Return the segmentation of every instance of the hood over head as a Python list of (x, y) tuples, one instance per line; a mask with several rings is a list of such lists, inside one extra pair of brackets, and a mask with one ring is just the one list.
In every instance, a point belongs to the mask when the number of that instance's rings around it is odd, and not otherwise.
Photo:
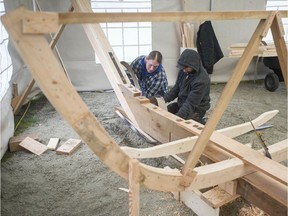
[(197, 51), (190, 49), (185, 49), (180, 56), (180, 57), (177, 63), (177, 68), (179, 68), (181, 70), (187, 67), (191, 67), (192, 68), (196, 71), (198, 72), (200, 68), (201, 62), (200, 56), (199, 55)]

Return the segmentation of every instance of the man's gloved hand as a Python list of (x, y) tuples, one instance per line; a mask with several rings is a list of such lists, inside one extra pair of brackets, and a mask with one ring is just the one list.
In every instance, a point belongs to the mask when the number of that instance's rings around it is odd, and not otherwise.
[(157, 106), (158, 106), (158, 102), (156, 98), (156, 97), (153, 96), (149, 98), (150, 102), (151, 103)]

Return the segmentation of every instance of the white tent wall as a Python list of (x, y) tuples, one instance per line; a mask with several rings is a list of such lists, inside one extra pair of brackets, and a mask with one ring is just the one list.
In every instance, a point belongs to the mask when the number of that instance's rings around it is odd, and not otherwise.
[[(94, 51), (81, 25), (67, 25), (64, 30), (57, 44), (58, 49), (62, 60), (73, 84), (78, 91), (90, 91), (102, 89), (110, 89), (111, 86), (102, 68), (101, 64), (96, 64)], [(212, 21), (213, 27), (225, 57), (218, 62), (214, 67), (214, 71), (211, 77), (212, 82), (224, 82), (228, 80), (238, 59), (236, 58), (229, 58), (227, 48), (233, 43), (248, 42), (256, 27), (258, 20), (245, 21), (241, 20), (237, 21)], [(176, 79), (177, 74), (176, 63), (180, 53), (180, 47), (176, 23), (167, 23), (153, 23), (152, 28), (152, 48), (162, 52), (164, 59), (163, 63), (167, 73), (169, 85), (173, 85)], [(251, 10), (265, 10), (266, 0), (250, 1), (252, 0), (221, 0), (210, 2), (213, 0), (204, 0), (200, 1), (194, 0), (188, 1), (187, 9), (190, 11), (210, 11)], [(10, 87), (5, 97), (1, 101), (1, 159), (7, 149), (9, 138), (14, 134), (14, 118), (10, 102), (12, 91), (12, 87)], [(19, 95), (21, 95), (31, 80), (31, 76), (18, 53), (15, 49), (13, 43), (9, 43), (9, 51), (13, 64), (13, 74), (9, 84), (17, 83), (18, 87)], [(152, 11), (178, 11), (182, 10), (182, 0), (152, 0)], [(67, 12), (70, 6), (70, 1), (66, 0), (56, 1), (38, 0), (39, 5), (43, 11), (50, 11)], [(33, 9), (33, 0), (4, 0), (6, 13), (14, 9), (21, 5), (25, 5), (28, 9)], [(246, 73), (244, 79), (254, 79), (254, 66), (252, 63), (249, 69)], [(190, 22), (195, 25), (195, 36), (200, 23), (200, 21)], [(29, 97), (30, 98), (39, 90), (36, 84)], [(265, 72), (262, 70), (258, 74), (258, 78), (264, 77)]]
[[(247, 43), (251, 37), (255, 30), (259, 20), (223, 20), (219, 21), (212, 21), (212, 25), (224, 56), (219, 62), (214, 65), (214, 69), (211, 78), (211, 82), (227, 82), (239, 58), (230, 58), (228, 55), (228, 47), (234, 43)], [(178, 34), (177, 23), (153, 23), (153, 28), (152, 43), (153, 49), (159, 50), (162, 52), (164, 60), (164, 64), (168, 77), (169, 85), (173, 85), (175, 81), (178, 71), (176, 67), (176, 64), (180, 54), (180, 40)], [(200, 1), (194, 0), (188, 0), (186, 7), (186, 11), (222, 11), (257, 10), (266, 10), (266, 0), (251, 1), (249, 0), (220, 0), (216, 1), (210, 0), (204, 0)], [(182, 5), (182, 0), (175, 0), (171, 1), (161, 0), (152, 1), (152, 11), (179, 11), (183, 10)], [(242, 80), (254, 80), (254, 73), (256, 58), (255, 56), (253, 63), (252, 61)], [(270, 70), (260, 62), (257, 68), (257, 75), (256, 79), (263, 79)], [(195, 47), (196, 45), (196, 37), (201, 21), (194, 21), (194, 31)]]
[(9, 88), (1, 100), (0, 108), (1, 110), (1, 126), (0, 124), (1, 130), (1, 153), (1, 159), (3, 156), (8, 148), (8, 142), (11, 136), (12, 137), (14, 133), (14, 118), (12, 110), (10, 105), (12, 96), (12, 88)]
[[(13, 67), (13, 71), (12, 73), (11, 80), (5, 80), (1, 78), (1, 85), (4, 81), (9, 83), (9, 87), (5, 93), (3, 93), (3, 97), (1, 98), (1, 117), (0, 115), (1, 123), (1, 159), (8, 148), (8, 143), (9, 139), (13, 136), (14, 132), (14, 117), (11, 105), (12, 93), (12, 84), (17, 82), (19, 95), (24, 91), (28, 84), (31, 80), (31, 76), (29, 71), (27, 69), (15, 48), (13, 43), (9, 42), (8, 46), (9, 54), (10, 54)], [(6, 13), (7, 12), (14, 9), (20, 5), (24, 5), (28, 8), (32, 9), (33, 7), (32, 1), (22, 0), (17, 1), (4, 1), (5, 9)], [(30, 92), (35, 94), (35, 88)]]

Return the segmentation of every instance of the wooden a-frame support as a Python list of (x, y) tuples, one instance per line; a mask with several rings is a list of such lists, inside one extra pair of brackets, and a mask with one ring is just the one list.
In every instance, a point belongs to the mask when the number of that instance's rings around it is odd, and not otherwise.
[[(30, 69), (33, 76), (47, 97), (58, 111), (62, 115), (102, 161), (121, 176), (128, 180), (129, 166), (130, 157), (125, 154), (111, 138), (89, 110), (70, 83), (65, 78), (63, 70), (52, 53), (44, 36), (40, 34), (25, 34), (22, 30), (27, 31), (31, 30), (38, 33), (38, 29), (45, 31), (45, 23), (49, 26), (57, 26), (61, 23), (69, 22), (80, 23), (84, 20), (91, 22), (97, 22), (97, 17), (92, 14), (68, 13), (60, 16), (50, 13), (46, 20), (42, 18), (45, 13), (31, 13), (22, 7), (2, 17), (2, 21), (10, 35), (13, 39), (24, 61)], [(133, 90), (129, 83), (124, 85), (121, 80), (115, 81), (115, 67), (109, 59), (107, 52), (101, 44), (95, 44), (94, 49), (98, 49), (98, 55), (103, 56), (102, 60), (109, 65), (106, 69), (111, 75), (114, 86), (119, 86), (119, 95), (123, 94), (123, 98), (134, 116), (137, 123), (141, 123), (140, 127), (150, 135), (162, 142), (169, 142), (181, 138), (193, 135), (200, 135), (195, 145), (209, 124), (206, 134), (212, 135), (210, 140), (208, 136), (209, 145), (202, 151), (213, 153), (214, 159), (220, 161), (228, 157), (239, 157), (243, 163), (241, 172), (237, 178), (241, 178), (246, 183), (254, 182), (252, 186), (267, 194), (268, 199), (279, 205), (282, 213), (287, 209), (287, 179), (283, 176), (287, 173), (287, 169), (275, 162), (268, 160), (263, 156), (245, 148), (239, 147), (238, 142), (212, 130), (213, 125), (217, 124), (223, 112), (221, 109), (226, 109), (226, 106), (218, 106), (218, 117), (211, 116), (213, 124), (209, 123), (204, 127), (193, 121), (184, 121), (167, 112), (160, 109), (149, 103), (147, 99), (139, 97), (140, 93)], [(187, 186), (183, 186), (183, 175), (177, 171), (168, 171), (152, 167), (139, 163), (138, 167), (141, 178), (134, 183), (156, 190), (167, 191), (178, 191), (199, 189), (209, 185), (209, 175), (203, 174), (201, 167), (192, 169), (192, 166), (187, 166), (195, 175), (187, 181)], [(256, 16), (261, 19), (257, 29), (250, 41), (258, 42), (263, 29), (267, 29), (267, 12), (256, 13), (250, 14), (250, 18)], [(249, 64), (252, 53), (249, 49), (256, 49), (256, 45), (251, 44), (247, 49), (246, 55), (243, 55), (239, 62)], [(240, 83), (241, 77), (235, 74), (245, 71), (238, 63), (233, 74)], [(91, 40), (99, 39), (102, 43), (105, 38), (99, 38), (98, 32), (91, 25), (90, 30), (94, 36)], [(278, 52), (280, 45), (276, 47), (279, 56), (282, 55), (282, 59), (287, 59), (287, 51)], [(232, 96), (233, 95), (223, 96), (222, 100), (227, 104)], [(177, 14), (169, 20), (175, 21), (176, 17), (179, 21), (184, 17)], [(272, 205), (263, 207), (269, 213), (273, 213)], [(279, 23), (273, 21), (272, 25), (277, 31)], [(149, 123), (149, 127), (140, 121), (142, 117)], [(219, 19), (219, 14), (204, 14)], [(287, 68), (282, 68), (283, 76), (287, 75)], [(75, 4), (84, 5), (85, 1), (75, 1)], [(158, 14), (154, 14), (148, 19), (156, 19)], [(193, 12), (186, 15), (195, 18)], [(143, 116), (138, 116), (139, 111), (143, 112)], [(234, 16), (244, 16), (237, 12)], [(223, 143), (233, 143), (229, 147)], [(230, 85), (239, 85), (231, 81)], [(269, 188), (261, 187), (269, 184)], [(197, 14), (198, 19), (204, 18)], [(70, 106), (77, 103), (77, 107)], [(280, 33), (274, 33), (278, 37)], [(263, 164), (259, 165), (259, 159)], [(226, 85), (227, 90), (231, 87)], [(227, 13), (228, 17), (233, 15)], [(235, 91), (236, 86), (231, 89)], [(78, 17), (73, 20), (73, 16)], [(163, 18), (168, 17), (169, 13)], [(163, 20), (159, 17), (158, 21)], [(234, 179), (232, 175), (230, 180)]]
[(261, 41), (266, 35), (272, 23), (272, 29), (273, 35), (282, 36), (280, 37), (274, 38), (274, 41), (278, 39), (279, 41), (283, 41), (284, 45), (284, 49), (280, 47), (280, 43), (275, 44), (276, 48), (278, 54), (282, 60), (286, 59), (286, 64), (281, 64), (282, 73), (284, 78), (287, 86), (287, 49), (285, 45), (283, 34), (280, 30), (281, 29), (278, 20), (277, 12), (272, 11), (270, 15), (267, 19), (262, 19), (259, 23), (242, 56), (235, 67), (234, 71), (226, 85), (208, 121), (200, 135), (185, 164), (183, 168), (182, 173), (184, 175), (183, 180), (184, 185), (191, 184), (191, 177), (189, 181), (187, 177), (191, 172), (196, 165), (199, 158), (207, 145), (210, 138), (213, 132), (216, 128), (218, 123), (232, 98), (239, 84), (255, 53), (258, 49)]

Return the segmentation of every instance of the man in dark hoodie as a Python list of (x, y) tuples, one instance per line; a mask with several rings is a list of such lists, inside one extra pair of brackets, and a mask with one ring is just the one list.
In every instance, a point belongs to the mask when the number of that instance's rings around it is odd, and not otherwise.
[(166, 103), (172, 101), (177, 98), (177, 102), (172, 103), (167, 106), (168, 111), (186, 120), (192, 119), (200, 123), (205, 124), (203, 118), (207, 111), (210, 107), (210, 79), (208, 74), (205, 69), (202, 65), (201, 60), (199, 55), (196, 51), (189, 49), (185, 49), (181, 55), (178, 61), (177, 66), (180, 70), (175, 84), (173, 88), (167, 93), (163, 97)]

